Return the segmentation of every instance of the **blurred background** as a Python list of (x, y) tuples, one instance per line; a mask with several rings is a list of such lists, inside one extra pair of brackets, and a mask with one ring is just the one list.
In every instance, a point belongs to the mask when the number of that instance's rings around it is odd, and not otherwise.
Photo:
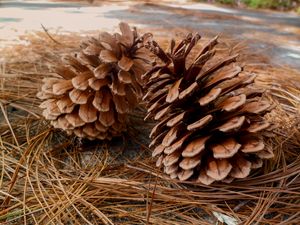
[(20, 36), (33, 31), (42, 31), (43, 27), (53, 34), (64, 34), (70, 32), (79, 32), (83, 35), (92, 34), (101, 30), (114, 31), (120, 21), (125, 21), (139, 28), (148, 30), (159, 36), (170, 37), (192, 31), (208, 37), (218, 35), (239, 40), (248, 41), (250, 46), (256, 51), (260, 51), (269, 56), (274, 63), (293, 67), (300, 68), (300, 0), (198, 0), (190, 1), (186, 0), (136, 1), (124, 1), (80, 0), (75, 1), (43, 0), (0, 0), (0, 47), (16, 42), (20, 42)]

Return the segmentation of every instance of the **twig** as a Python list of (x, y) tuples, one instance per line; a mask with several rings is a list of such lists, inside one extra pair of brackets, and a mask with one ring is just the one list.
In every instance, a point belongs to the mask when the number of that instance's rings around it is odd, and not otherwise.
[(54, 42), (59, 45), (63, 45), (63, 44), (57, 41), (50, 35), (48, 31), (44, 26), (45, 25), (41, 24), (42, 27), (45, 32), (50, 39)]
[(147, 211), (147, 217), (146, 224), (149, 225), (150, 218), (153, 204), (154, 199), (155, 195), (155, 193), (157, 185), (158, 177), (156, 177), (156, 179), (152, 194), (150, 203), (149, 207)]

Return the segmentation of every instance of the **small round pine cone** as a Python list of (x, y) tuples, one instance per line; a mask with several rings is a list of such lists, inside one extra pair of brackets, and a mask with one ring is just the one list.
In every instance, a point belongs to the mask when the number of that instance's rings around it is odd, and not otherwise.
[(119, 136), (122, 132), (126, 130), (126, 121), (127, 115), (137, 104), (142, 96), (142, 81), (141, 76), (149, 68), (150, 64), (149, 51), (143, 47), (144, 41), (151, 34), (146, 34), (141, 37), (138, 36), (136, 29), (131, 30), (127, 23), (120, 23), (121, 34), (117, 33), (112, 35), (106, 32), (100, 33), (99, 38), (91, 38), (89, 41), (82, 43), (80, 52), (74, 55), (68, 55), (62, 58), (63, 65), (56, 66), (56, 78), (44, 78), (40, 92), (36, 96), (43, 101), (40, 106), (43, 110), (43, 116), (56, 128), (64, 129), (68, 134), (74, 133), (77, 137), (92, 139), (110, 139), (114, 136)]
[(145, 119), (154, 118), (157, 122), (150, 135), (152, 139), (150, 145), (153, 149), (153, 157), (158, 157), (157, 166), (163, 166), (164, 172), (172, 178), (177, 178), (182, 181), (189, 180), (202, 183), (208, 185), (215, 181), (231, 182), (234, 178), (244, 178), (248, 176), (251, 169), (261, 167), (264, 159), (273, 158), (273, 152), (265, 145), (263, 135), (264, 130), (269, 129), (271, 125), (262, 117), (265, 113), (271, 110), (272, 106), (268, 100), (263, 97), (264, 90), (257, 88), (254, 84), (255, 75), (245, 71), (236, 62), (237, 55), (232, 55), (220, 57), (216, 55), (217, 37), (205, 43), (192, 62), (188, 63), (187, 58), (191, 55), (191, 51), (201, 37), (197, 34), (190, 34), (176, 46), (175, 41), (171, 41), (169, 53), (165, 53), (155, 41), (148, 42), (147, 47), (154, 53), (160, 62), (142, 77), (147, 81), (145, 87), (148, 91), (143, 98), (147, 101), (148, 113)]

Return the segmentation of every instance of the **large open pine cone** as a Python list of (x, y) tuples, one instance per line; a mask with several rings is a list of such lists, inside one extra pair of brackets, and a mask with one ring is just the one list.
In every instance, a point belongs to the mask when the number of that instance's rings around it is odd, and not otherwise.
[(43, 110), (43, 116), (50, 121), (53, 126), (64, 130), (68, 133), (74, 133), (79, 137), (86, 137), (90, 139), (110, 139), (114, 136), (117, 136), (126, 130), (126, 116), (137, 104), (143, 93), (141, 88), (142, 82), (141, 76), (148, 68), (150, 61), (148, 57), (148, 50), (143, 47), (144, 40), (148, 34), (139, 37), (137, 33), (136, 29), (131, 30), (127, 23), (120, 23), (121, 34), (116, 33), (112, 35), (106, 32), (100, 33), (99, 38), (93, 38), (82, 44), (81, 51), (73, 56), (69, 55), (63, 58), (63, 65), (57, 66), (56, 69), (57, 78), (45, 78), (41, 90), (37, 95), (43, 101), (40, 106)]
[(189, 34), (182, 42), (175, 46), (175, 40), (171, 41), (169, 53), (165, 53), (155, 41), (149, 42), (148, 47), (162, 62), (146, 73), (144, 77), (147, 82), (145, 86), (148, 90), (144, 98), (148, 103), (148, 114), (146, 118), (153, 117), (158, 123), (152, 130), (150, 136), (152, 140), (149, 147), (154, 147), (153, 157), (158, 156), (157, 164), (158, 168), (163, 165), (165, 173), (180, 180), (191, 180), (208, 185), (215, 181), (231, 182), (235, 178), (244, 178), (249, 175), (251, 169), (261, 167), (264, 159), (273, 157), (273, 152), (265, 145), (262, 133), (266, 129), (270, 128), (270, 124), (262, 116), (272, 108), (271, 103), (262, 97), (264, 91), (254, 86), (255, 75), (245, 71), (236, 62), (237, 55), (222, 57), (216, 55), (217, 37), (205, 44), (192, 62), (188, 65), (186, 58), (190, 55), (192, 49), (200, 38), (198, 34)]

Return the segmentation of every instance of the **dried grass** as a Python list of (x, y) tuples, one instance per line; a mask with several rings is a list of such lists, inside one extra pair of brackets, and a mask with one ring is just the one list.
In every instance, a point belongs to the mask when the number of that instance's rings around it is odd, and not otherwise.
[(217, 219), (212, 214), (217, 212), (235, 218), (240, 224), (299, 224), (300, 218), (300, 149), (300, 120), (299, 115), (300, 97), (300, 73), (289, 68), (278, 67), (259, 62), (268, 62), (260, 55), (251, 55), (245, 45), (234, 45), (232, 40), (223, 43), (220, 48), (231, 46), (233, 51), (248, 53), (247, 60), (241, 56), (240, 60), (249, 62), (247, 69), (259, 74), (257, 82), (269, 89), (270, 94), (279, 105), (268, 118), (277, 124), (274, 137), (268, 140), (276, 155), (274, 159), (266, 162), (264, 168), (253, 173), (250, 177), (227, 184), (216, 184), (209, 186), (171, 180), (154, 167), (154, 162), (146, 146), (148, 141), (147, 136), (149, 124), (145, 124), (142, 119), (143, 111), (139, 109), (131, 119), (135, 125), (123, 140), (116, 139), (112, 143), (102, 142), (89, 142), (68, 137), (62, 132), (51, 128), (48, 123), (41, 118), (37, 100), (35, 95), (43, 77), (53, 75), (48, 62), (58, 59), (61, 54), (71, 52), (77, 49), (79, 36), (74, 34), (63, 36), (53, 36), (61, 45), (54, 42), (43, 32), (26, 37), (29, 46), (16, 45), (11, 49), (3, 49), (0, 54), (2, 62), (0, 70), (0, 105), (3, 116), (0, 127), (0, 224), (170, 224), (217, 224)]

